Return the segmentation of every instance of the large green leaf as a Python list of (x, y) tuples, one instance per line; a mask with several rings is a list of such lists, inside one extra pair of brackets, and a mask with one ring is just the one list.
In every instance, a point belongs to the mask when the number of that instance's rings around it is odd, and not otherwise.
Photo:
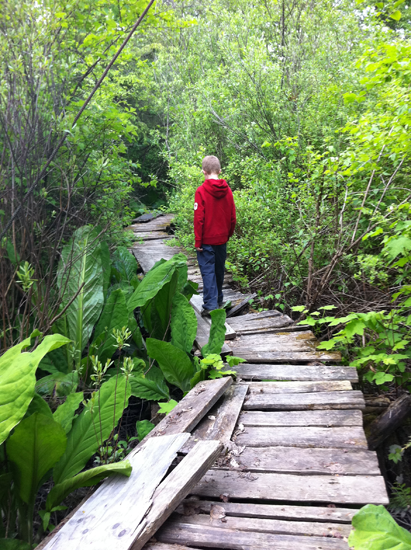
[[(68, 339), (60, 335), (50, 335), (45, 337), (42, 343), (32, 352), (19, 353), (17, 354), (11, 349), (2, 356), (0, 366), (0, 444), (6, 439), (12, 429), (22, 420), (33, 397), (35, 392), (35, 385), (36, 381), (35, 372), (42, 358), (50, 351), (68, 343)], [(19, 350), (28, 345), (27, 340), (17, 346)]]
[(191, 352), (193, 344), (197, 331), (197, 319), (193, 308), (185, 297), (180, 293), (176, 293), (173, 299), (173, 303), (171, 321), (171, 343), (180, 349), (187, 352)]
[(77, 389), (79, 376), (77, 371), (73, 371), (66, 374), (59, 372), (44, 377), (37, 381), (36, 386), (36, 390), (39, 394), (44, 396), (56, 394), (59, 397), (63, 397), (68, 395)]
[(98, 355), (100, 361), (104, 364), (106, 360), (111, 358), (117, 348), (115, 339), (113, 335), (113, 329), (120, 329), (128, 324), (129, 313), (127, 308), (125, 295), (123, 291), (119, 289), (111, 293), (104, 305), (100, 318), (95, 328), (95, 334), (90, 353), (94, 355)]
[(37, 412), (46, 416), (50, 418), (54, 418), (52, 412), (47, 402), (39, 395), (35, 393), (31, 402), (27, 410), (26, 416), (29, 416)]
[(190, 389), (190, 380), (194, 375), (195, 371), (191, 361), (185, 352), (169, 343), (151, 338), (147, 338), (146, 342), (148, 355), (157, 361), (165, 377), (168, 382), (175, 385), (185, 392)]
[(348, 541), (349, 546), (357, 550), (411, 550), (411, 533), (398, 525), (388, 511), (382, 506), (377, 506), (370, 504), (364, 507), (353, 516), (352, 523), (354, 530), (350, 534)]
[[(111, 272), (111, 264), (110, 253), (108, 245), (106, 241), (103, 238), (100, 242), (100, 253), (102, 269), (103, 279), (103, 294), (105, 298), (110, 284)], [(101, 231), (100, 228), (97, 230)]]
[(81, 487), (91, 486), (96, 484), (110, 475), (119, 474), (129, 477), (131, 474), (132, 468), (128, 460), (123, 461), (112, 464), (104, 465), (85, 471), (58, 484), (53, 487), (47, 497), (46, 506), (46, 510), (50, 512), (53, 508), (59, 504), (73, 491)]
[(128, 304), (129, 311), (138, 307), (142, 307), (157, 294), (160, 289), (170, 281), (176, 269), (183, 266), (186, 261), (186, 257), (182, 254), (177, 254), (171, 259), (163, 263), (159, 263), (150, 270), (143, 279), (141, 283), (129, 299)]
[(121, 416), (131, 394), (129, 383), (126, 390), (126, 380), (121, 374), (118, 378), (114, 377), (103, 383), (99, 391), (95, 393), (82, 412), (74, 421), (71, 431), (69, 432), (66, 451), (54, 469), (53, 475), (55, 483), (60, 483), (80, 472), (91, 457), (109, 436), (112, 431), (116, 426)]
[(63, 348), (63, 349), (60, 348), (47, 354), (42, 360), (39, 365), (40, 369), (51, 374), (62, 373), (66, 374), (69, 370), (68, 365), (68, 358), (67, 349)]
[[(80, 365), (81, 355), (91, 335), (93, 328), (99, 317), (103, 306), (104, 300), (103, 288), (104, 284), (100, 239), (96, 230), (88, 226), (83, 226), (75, 232), (69, 244), (63, 248), (58, 268), (57, 279), (62, 298), (62, 307), (66, 306), (73, 300), (66, 312), (66, 316), (69, 337), (73, 340), (75, 349), (75, 362), (77, 369)], [(78, 293), (74, 301), (73, 297)]]
[(158, 401), (162, 399), (169, 400), (169, 390), (164, 378), (162, 371), (158, 368), (153, 366), (147, 373), (146, 375), (140, 374), (133, 374), (130, 378), (131, 391), (133, 395), (141, 399), (152, 400)]
[(208, 343), (202, 348), (201, 352), (204, 357), (211, 354), (220, 354), (225, 340), (226, 329), (225, 324), (226, 317), (226, 313), (224, 309), (218, 309), (210, 312), (212, 321), (210, 330), (210, 334)]
[(129, 252), (126, 247), (120, 246), (114, 252), (112, 256), (112, 263), (113, 267), (116, 271), (116, 275), (119, 279), (118, 283), (122, 281), (129, 283), (135, 276), (137, 272), (138, 265), (136, 260), (133, 254)]
[(161, 339), (166, 339), (166, 334), (169, 329), (172, 309), (173, 299), (177, 289), (178, 279), (178, 272), (175, 271), (170, 281), (160, 289), (154, 298), (154, 306), (158, 315), (159, 325), (156, 330), (152, 335), (153, 337)]
[(20, 540), (14, 539), (0, 539), (0, 546), (1, 550), (32, 550), (32, 546), (29, 544)]
[(54, 420), (60, 424), (63, 428), (67, 435), (71, 429), (73, 421), (75, 417), (75, 413), (79, 406), (83, 398), (83, 393), (81, 392), (68, 395), (66, 401), (57, 408), (53, 415)]
[(17, 357), (21, 354), (22, 350), (30, 346), (31, 342), (31, 337), (30, 337), (17, 344), (6, 351), (0, 358), (0, 370), (10, 364)]
[(20, 498), (27, 504), (33, 502), (42, 479), (61, 457), (65, 451), (67, 439), (63, 428), (51, 418), (37, 412), (21, 422), (7, 442), (7, 455), (13, 466), (13, 476), (18, 488)]

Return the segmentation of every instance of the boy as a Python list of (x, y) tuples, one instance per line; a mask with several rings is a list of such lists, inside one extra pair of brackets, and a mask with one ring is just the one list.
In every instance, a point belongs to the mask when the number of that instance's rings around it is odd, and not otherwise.
[(202, 162), (202, 170), (206, 179), (195, 193), (194, 216), (195, 247), (197, 252), (197, 257), (203, 281), (203, 306), (202, 315), (208, 315), (211, 311), (223, 306), (223, 293), (222, 289), (224, 277), (226, 254), (226, 243), (233, 234), (236, 223), (236, 212), (232, 192), (225, 180), (218, 177), (221, 171), (220, 162), (216, 156), (206, 156)]

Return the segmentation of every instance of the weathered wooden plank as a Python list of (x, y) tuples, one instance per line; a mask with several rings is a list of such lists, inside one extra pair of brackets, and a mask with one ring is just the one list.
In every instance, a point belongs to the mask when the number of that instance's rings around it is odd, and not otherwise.
[(190, 547), (172, 544), (168, 544), (157, 542), (149, 542), (144, 546), (144, 550), (190, 550)]
[(186, 544), (201, 547), (224, 549), (243, 550), (247, 549), (282, 550), (348, 550), (347, 543), (342, 539), (334, 539), (326, 537), (314, 537), (251, 532), (234, 530), (202, 525), (193, 525), (189, 523), (181, 523), (167, 522), (155, 536), (162, 542)]
[(297, 381), (334, 380), (349, 380), (353, 382), (358, 382), (358, 374), (355, 368), (350, 367), (328, 366), (324, 365), (318, 366), (296, 365), (288, 365), (252, 364), (242, 363), (235, 367), (238, 377), (248, 380), (293, 380)]
[(276, 328), (280, 328), (284, 326), (287, 326), (293, 323), (292, 319), (286, 315), (279, 315), (267, 317), (264, 317), (260, 319), (257, 318), (252, 320), (243, 320), (247, 315), (236, 317), (231, 319), (232, 326), (239, 332), (243, 333), (248, 332), (252, 333), (253, 331), (256, 333), (263, 329)]
[[(149, 539), (154, 535), (157, 530), (186, 496), (216, 459), (224, 446), (218, 441), (213, 441), (212, 440), (199, 442), (194, 448), (171, 473), (157, 489), (152, 499), (152, 506), (133, 534), (135, 540), (130, 550), (140, 550)], [(151, 474), (150, 470), (147, 470)]]
[(173, 219), (175, 215), (168, 214), (149, 221), (145, 223), (140, 223), (137, 221), (133, 220), (134, 222), (130, 227), (135, 231), (141, 230), (142, 231), (154, 231), (156, 230), (163, 231), (169, 226)]
[(240, 357), (251, 363), (269, 363), (298, 362), (325, 361), (330, 361), (337, 362), (341, 360), (341, 356), (339, 352), (307, 352), (299, 351), (301, 352), (283, 351), (274, 352), (264, 351), (242, 351), (232, 347), (230, 341), (230, 347), (235, 355)]
[(233, 472), (220, 469), (209, 470), (192, 492), (194, 495), (219, 498), (221, 494), (226, 494), (233, 499), (271, 500), (306, 502), (322, 502), (348, 504), (388, 504), (389, 500), (387, 494), (383, 476), (345, 476), (295, 475), (271, 473), (259, 473)]
[(276, 310), (270, 310), (268, 311), (258, 312), (254, 313), (250, 313), (243, 315), (240, 316), (235, 319), (236, 322), (240, 322), (240, 320), (244, 320), (244, 322), (252, 321), (256, 319), (260, 320), (261, 319), (279, 316), (283, 315), (282, 314), (282, 313)]
[(273, 382), (269, 381), (265, 382), (249, 382), (248, 385), (250, 394), (257, 394), (262, 393), (267, 394), (290, 393), (305, 393), (327, 391), (348, 391), (352, 390), (351, 383), (347, 380), (339, 380), (335, 381), (293, 381)]
[[(190, 302), (193, 307), (198, 314), (201, 315), (202, 306), (203, 302), (203, 298), (202, 294), (201, 294), (191, 296)], [(232, 329), (232, 327), (227, 323), (225, 323), (226, 332), (225, 337), (226, 340), (233, 339), (237, 337), (236, 331)], [(203, 317), (204, 321), (211, 327), (211, 317)]]
[[(328, 537), (333, 538), (345, 538), (347, 539), (352, 529), (351, 525), (346, 524), (310, 522), (302, 521), (293, 521), (273, 519), (265, 519), (245, 517), (240, 518), (227, 516), (222, 519), (213, 519), (211, 515), (199, 514), (182, 518), (176, 514), (171, 519), (170, 523), (178, 524), (182, 522), (191, 524), (209, 526), (255, 533), (265, 533), (295, 535)], [(220, 507), (216, 509), (221, 513)]]
[(237, 435), (236, 444), (257, 447), (269, 447), (273, 446), (300, 447), (335, 448), (367, 448), (367, 441), (362, 427), (333, 427), (329, 428), (319, 427), (288, 427), (248, 427), (241, 433)]
[(135, 233), (136, 238), (138, 239), (142, 239), (143, 241), (160, 240), (169, 240), (174, 238), (174, 236), (167, 233), (163, 231), (140, 231)]
[[(195, 314), (197, 319), (197, 332), (195, 340), (195, 344), (200, 351), (203, 346), (207, 344), (209, 340), (210, 330), (211, 325), (194, 309)], [(222, 354), (226, 355), (228, 354), (232, 354), (231, 350), (225, 342), (222, 348)]]
[(227, 317), (232, 317), (239, 314), (257, 295), (258, 294), (254, 293), (252, 294), (247, 296), (242, 299), (238, 304), (231, 308), (227, 314)]
[(363, 426), (362, 412), (359, 410), (315, 410), (313, 411), (297, 411), (277, 412), (243, 411), (240, 415), (239, 422), (246, 427), (251, 426), (321, 426), (325, 427), (342, 426)]
[(326, 409), (361, 409), (365, 408), (365, 403), (363, 395), (361, 391), (348, 391), (328, 392), (294, 394), (292, 393), (286, 394), (252, 394), (247, 396), (243, 405), (244, 410), (263, 410), (267, 409), (276, 410), (303, 410)]
[(198, 423), (230, 386), (232, 382), (231, 376), (218, 379), (205, 381), (195, 386), (178, 404), (144, 439), (139, 445), (143, 444), (148, 438), (164, 435), (165, 433), (170, 434), (186, 432), (190, 432)]
[(47, 545), (46, 550), (78, 550), (86, 548), (101, 550), (116, 548), (116, 550), (128, 550), (135, 539), (134, 533), (153, 503), (152, 497), (175, 457), (177, 452), (188, 438), (189, 434), (174, 434), (146, 441), (144, 445), (133, 452), (128, 457), (133, 469), (129, 479), (122, 476), (114, 476), (105, 481), (101, 487), (90, 497)]
[(231, 438), (247, 392), (247, 386), (232, 385), (225, 393), (220, 404), (218, 401), (208, 416), (204, 417), (189, 439), (180, 451), (184, 453), (187, 452), (196, 445), (197, 441), (206, 440), (218, 440), (227, 446)]
[(344, 475), (380, 475), (376, 452), (361, 449), (337, 449), (284, 447), (279, 446), (275, 447), (266, 447), (263, 451), (257, 447), (245, 447), (239, 456), (230, 456), (223, 468), (243, 470), (254, 472), (270, 472), (295, 474)]
[(288, 332), (266, 333), (251, 335), (242, 335), (230, 344), (233, 350), (243, 352), (275, 352), (288, 351), (292, 352), (303, 351), (309, 351), (316, 352), (317, 340), (311, 331), (301, 331), (299, 332)]
[[(263, 504), (246, 503), (220, 502), (219, 505), (223, 507), (225, 512), (226, 516), (266, 518), (296, 520), (309, 520), (319, 522), (351, 523), (353, 517), (358, 510), (350, 508), (309, 506), (302, 506)], [(181, 515), (188, 516), (193, 514), (206, 513), (210, 513), (212, 507), (216, 505), (215, 501), (200, 500), (192, 497), (185, 500), (175, 511)]]

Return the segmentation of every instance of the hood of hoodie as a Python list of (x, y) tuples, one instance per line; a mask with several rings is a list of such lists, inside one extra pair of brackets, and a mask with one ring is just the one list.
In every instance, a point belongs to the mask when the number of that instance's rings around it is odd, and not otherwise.
[(223, 179), (209, 179), (205, 180), (203, 185), (206, 191), (210, 194), (215, 198), (219, 199), (223, 198), (227, 195), (229, 188), (227, 182)]

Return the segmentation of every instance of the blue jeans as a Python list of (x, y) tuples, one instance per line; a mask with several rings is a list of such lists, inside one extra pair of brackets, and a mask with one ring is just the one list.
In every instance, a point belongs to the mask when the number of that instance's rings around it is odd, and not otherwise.
[(206, 245), (202, 244), (203, 252), (197, 252), (197, 258), (203, 281), (203, 308), (210, 311), (218, 308), (218, 305), (223, 303), (223, 293), (222, 289), (224, 280), (224, 276), (226, 255), (226, 244), (220, 245)]

